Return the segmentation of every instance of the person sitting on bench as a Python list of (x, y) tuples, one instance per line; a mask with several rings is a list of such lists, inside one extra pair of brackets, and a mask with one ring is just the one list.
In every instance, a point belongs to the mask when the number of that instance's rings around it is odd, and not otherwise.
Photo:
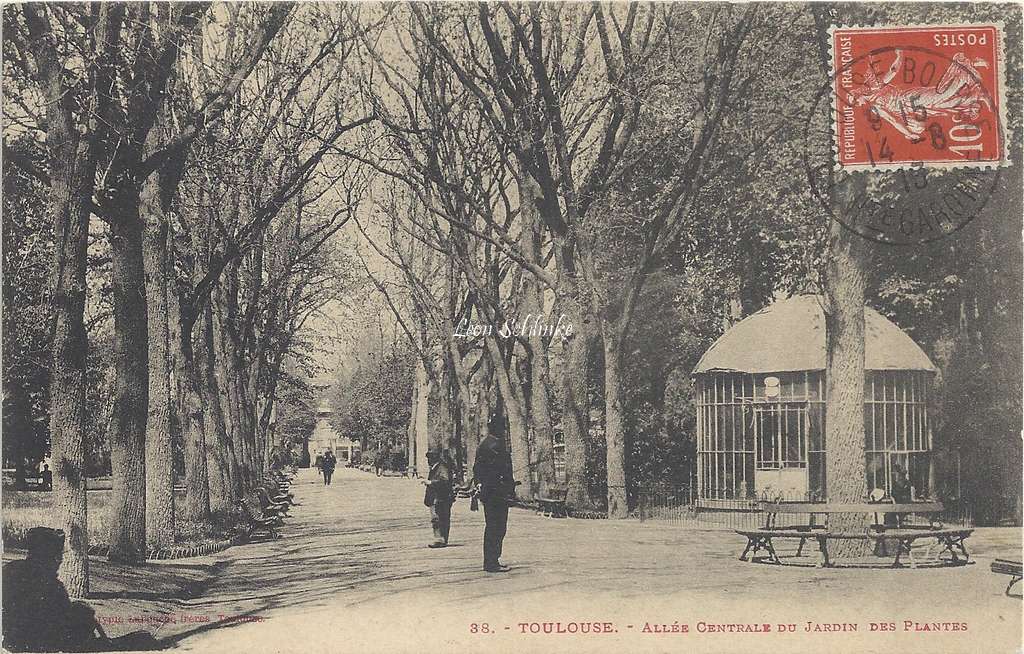
[(63, 557), (64, 531), (43, 527), (36, 527), (29, 530), (26, 535), (27, 559), (14, 561), (3, 566), (2, 575), (3, 647), (14, 652), (65, 652), (155, 649), (156, 641), (148, 632), (138, 632), (116, 639), (107, 639), (96, 621), (93, 608), (82, 602), (72, 602), (63, 583), (56, 576)]

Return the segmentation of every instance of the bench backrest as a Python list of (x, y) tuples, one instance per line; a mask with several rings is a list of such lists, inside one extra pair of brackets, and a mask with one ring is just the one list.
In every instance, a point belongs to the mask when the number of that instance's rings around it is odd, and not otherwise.
[(779, 503), (767, 503), (763, 506), (765, 511), (771, 513), (810, 513), (821, 514), (844, 513), (940, 513), (945, 510), (941, 502), (934, 502), (903, 503), (899, 504), (887, 503), (826, 503), (804, 502), (781, 502)]
[(251, 517), (261, 519), (264, 517), (262, 506), (259, 505), (255, 497), (248, 495), (241, 500), (241, 505), (246, 513)]
[(567, 487), (549, 487), (546, 492), (540, 495), (534, 495), (538, 499), (553, 501), (565, 501), (567, 494)]

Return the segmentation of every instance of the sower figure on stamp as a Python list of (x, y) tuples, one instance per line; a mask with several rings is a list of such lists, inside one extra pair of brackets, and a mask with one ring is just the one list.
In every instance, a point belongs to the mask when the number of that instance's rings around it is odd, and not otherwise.
[(429, 467), (428, 479), (423, 481), (426, 487), (424, 503), (430, 507), (434, 541), (427, 547), (434, 548), (439, 548), (447, 546), (449, 538), (452, 506), (455, 500), (451, 467), (445, 459), (441, 452), (435, 449), (429, 449), (426, 456)]
[(488, 434), (479, 444), (473, 469), (475, 481), (478, 486), (478, 496), (484, 507), (485, 519), (485, 528), (483, 544), (484, 570), (488, 572), (505, 572), (510, 569), (499, 562), (502, 551), (503, 540), (506, 533), (508, 514), (508, 498), (513, 495), (515, 486), (510, 455), (505, 446), (498, 421), (493, 417), (488, 426)]

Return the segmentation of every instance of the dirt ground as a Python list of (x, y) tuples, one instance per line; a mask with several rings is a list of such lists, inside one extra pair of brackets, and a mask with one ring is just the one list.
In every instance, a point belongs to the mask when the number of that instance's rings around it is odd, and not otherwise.
[(469, 501), (459, 501), (453, 511), (452, 546), (438, 550), (426, 548), (431, 536), (428, 511), (422, 504), (422, 486), (413, 480), (339, 469), (330, 488), (320, 484), (315, 471), (302, 471), (293, 486), (297, 502), (279, 540), (235, 547), (211, 557), (151, 564), (132, 572), (97, 561), (93, 573), (94, 606), (111, 636), (146, 627), (169, 648), (198, 652), (407, 652), (456, 647), (469, 651), (522, 652), (753, 652), (1012, 652), (1021, 650), (1021, 600), (1004, 596), (1007, 579), (988, 570), (993, 558), (1021, 558), (1021, 529), (978, 529), (967, 542), (971, 565), (896, 569), (880, 567), (816, 568), (816, 551), (780, 566), (739, 562), (744, 539), (728, 529), (693, 530), (668, 522), (549, 519), (518, 508), (511, 510), (503, 560), (512, 566), (512, 572), (493, 576), (482, 571), (483, 512), (469, 512)]

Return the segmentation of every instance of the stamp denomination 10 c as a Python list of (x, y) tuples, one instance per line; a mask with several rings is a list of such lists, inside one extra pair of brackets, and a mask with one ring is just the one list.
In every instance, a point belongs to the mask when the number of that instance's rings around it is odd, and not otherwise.
[(872, 27), (833, 27), (830, 31), (833, 95), (834, 164), (837, 170), (870, 170), (919, 167), (932, 168), (994, 168), (1008, 163), (1005, 113), (1003, 40), (1001, 26), (967, 24), (940, 26)]

